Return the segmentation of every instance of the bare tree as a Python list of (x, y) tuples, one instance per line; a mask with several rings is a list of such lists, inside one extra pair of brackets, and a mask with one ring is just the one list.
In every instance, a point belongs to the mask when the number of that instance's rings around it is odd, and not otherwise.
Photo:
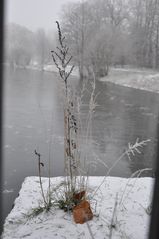
[(109, 65), (111, 64), (114, 47), (117, 43), (117, 36), (119, 33), (119, 29), (123, 22), (127, 18), (126, 6), (117, 0), (113, 2), (109, 0), (104, 1), (102, 0), (99, 1), (95, 0), (91, 2), (86, 1), (81, 3), (68, 5), (68, 6), (64, 8), (63, 19), (63, 25), (65, 33), (68, 37), (68, 42), (73, 50), (73, 55), (76, 56), (76, 60), (75, 64), (78, 65), (81, 78), (85, 74), (88, 76), (93, 71), (97, 77), (99, 77), (107, 75), (109, 70)]
[(86, 68), (85, 68), (87, 60), (87, 54), (88, 44), (89, 40), (88, 40), (92, 22), (92, 18), (91, 13), (89, 9), (91, 5), (87, 2), (83, 2), (81, 3), (72, 3), (64, 7), (63, 14), (63, 21), (62, 23), (63, 31), (67, 37), (67, 44), (70, 46), (72, 55), (74, 55), (74, 62), (78, 67), (81, 80), (82, 79), (86, 73)]
[(35, 35), (36, 49), (36, 57), (38, 62), (41, 69), (42, 70), (43, 70), (45, 62), (46, 64), (48, 60), (49, 50), (49, 41), (48, 37), (47, 37), (45, 32), (44, 29), (41, 28), (40, 30), (39, 28)]
[(131, 29), (130, 29), (132, 37), (134, 43), (133, 45), (136, 58), (136, 62), (137, 66), (153, 67), (157, 68), (158, 66), (158, 59), (157, 61), (158, 55), (158, 33), (159, 23), (158, 25), (159, 17), (159, 4), (158, 0), (139, 0), (135, 1), (133, 0), (130, 4), (132, 7), (132, 17), (130, 23)]
[(6, 35), (6, 55), (7, 59), (5, 60), (8, 60), (10, 64), (14, 66), (17, 65), (24, 67), (29, 64), (32, 58), (33, 54), (33, 38), (34, 40), (33, 34), (31, 31), (26, 28), (16, 24), (11, 24), (7, 26)]
[(159, 0), (96, 0), (88, 1), (79, 3), (67, 5), (64, 9), (63, 14), (63, 28), (68, 40), (68, 45), (70, 45), (74, 56), (74, 64), (78, 66), (81, 78), (85, 75), (89, 76), (93, 70), (97, 78), (108, 74), (110, 65), (117, 64), (123, 65), (126, 64), (134, 64), (139, 67), (141, 66), (155, 68), (159, 67)]

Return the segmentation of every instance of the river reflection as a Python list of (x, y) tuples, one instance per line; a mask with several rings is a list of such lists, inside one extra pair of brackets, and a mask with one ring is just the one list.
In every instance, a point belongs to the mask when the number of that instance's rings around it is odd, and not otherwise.
[[(7, 215), (25, 177), (38, 174), (37, 165), (37, 160), (34, 154), (35, 149), (41, 153), (43, 162), (45, 164), (43, 176), (48, 176), (48, 164), (49, 156), (51, 159), (51, 168), (52, 176), (56, 176), (63, 175), (64, 170), (63, 157), (64, 159), (63, 140), (63, 108), (59, 82), (56, 74), (52, 73), (40, 72), (22, 69), (14, 71), (7, 69), (5, 73), (4, 104), (4, 202), (4, 217)], [(90, 170), (90, 175), (105, 175), (107, 170), (100, 161), (102, 161), (110, 167), (116, 161), (126, 148), (129, 142), (134, 143), (138, 137), (140, 140), (151, 139), (151, 142), (142, 150), (142, 154), (139, 154), (130, 161), (125, 157), (113, 169), (110, 174), (115, 176), (128, 177), (138, 169), (153, 166), (156, 155), (155, 149), (156, 141), (156, 129), (158, 121), (158, 111), (159, 95), (154, 93), (128, 88), (98, 81), (96, 84), (96, 92), (99, 92), (96, 110), (93, 116), (92, 127), (92, 137), (89, 152), (89, 156), (90, 160), (97, 159), (96, 167)], [(85, 122), (88, 112), (89, 93), (85, 93), (83, 100), (82, 115), (83, 120)], [(80, 92), (80, 85), (77, 79), (72, 78), (70, 83)]]

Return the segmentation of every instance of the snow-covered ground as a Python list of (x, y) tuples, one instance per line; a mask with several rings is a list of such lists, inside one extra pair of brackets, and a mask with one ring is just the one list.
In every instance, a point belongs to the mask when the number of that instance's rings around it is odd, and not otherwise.
[[(124, 86), (148, 91), (155, 92), (159, 93), (159, 72), (157, 71), (152, 70), (148, 69), (143, 69), (123, 68), (111, 68), (109, 75), (106, 77), (101, 78), (100, 81), (107, 81)], [(45, 71), (52, 72), (58, 72), (56, 66), (52, 65), (45, 65), (44, 68)], [(75, 67), (72, 73), (73, 76), (79, 76), (77, 67), (76, 69)]]
[(100, 80), (104, 82), (104, 81), (108, 81), (113, 83), (125, 86), (139, 89), (144, 90), (155, 92), (159, 93), (159, 72), (151, 70), (145, 69), (140, 69), (122, 68), (112, 68), (110, 71), (109, 75), (106, 77), (101, 78)]
[[(37, 216), (30, 219), (26, 218), (26, 214), (30, 213), (32, 208), (38, 207), (41, 197), (39, 181), (38, 177), (27, 177), (24, 182), (20, 191), (19, 196), (15, 201), (15, 205), (11, 212), (6, 219), (4, 227), (3, 239), (11, 239), (15, 238), (19, 239), (23, 238), (38, 239), (55, 239), (53, 238), (62, 239), (64, 238), (69, 239), (90, 239), (94, 238), (102, 239), (106, 238), (119, 239), (129, 238), (134, 239), (146, 239), (149, 227), (150, 216), (147, 212), (146, 208), (150, 205), (152, 192), (153, 182), (153, 178), (135, 178), (129, 179), (114, 177), (107, 177), (102, 185), (92, 199), (92, 196), (103, 180), (103, 177), (89, 177), (88, 191), (88, 196), (90, 199), (91, 206), (93, 210), (94, 216), (93, 220), (81, 225), (82, 224), (75, 224), (71, 213), (68, 213), (56, 208), (52, 208), (51, 212), (45, 213), (44, 212)], [(53, 188), (55, 187), (63, 181), (63, 177), (51, 178), (51, 183)], [(48, 179), (43, 177), (43, 185), (46, 191), (48, 184)]]
[[(57, 67), (53, 64), (48, 64), (43, 66), (43, 71), (49, 72), (53, 72), (58, 73), (58, 71)], [(36, 65), (32, 65), (28, 66), (25, 68), (35, 70), (40, 70), (41, 72), (41, 70), (40, 66)], [(74, 68), (71, 74), (73, 76), (78, 76), (79, 74), (78, 75), (78, 71), (77, 67), (74, 67)], [(69, 65), (66, 70), (69, 71), (71, 69), (71, 65)]]
[[(143, 68), (145, 69), (136, 69), (128, 67), (126, 68), (113, 68), (113, 66), (110, 70), (109, 75), (100, 79), (100, 81), (105, 82), (112, 82), (112, 83), (128, 87), (130, 87), (143, 90), (159, 93), (159, 71), (157, 71), (149, 69)], [(58, 71), (55, 65), (51, 64), (49, 65), (44, 65), (43, 70), (49, 72), (54, 72), (58, 73)], [(71, 75), (74, 76), (78, 77), (79, 76), (78, 69), (79, 68), (75, 67)], [(37, 66), (32, 65), (26, 68), (31, 69), (39, 70), (41, 69)], [(69, 70), (71, 66), (68, 66), (68, 70)]]
[[(45, 65), (44, 67), (44, 71), (53, 72), (59, 73), (58, 72), (58, 70), (55, 65)], [(75, 66), (71, 74), (73, 76), (78, 76), (79, 74), (78, 75), (78, 70)], [(69, 66), (68, 66), (66, 70), (69, 71), (71, 69), (71, 65)]]

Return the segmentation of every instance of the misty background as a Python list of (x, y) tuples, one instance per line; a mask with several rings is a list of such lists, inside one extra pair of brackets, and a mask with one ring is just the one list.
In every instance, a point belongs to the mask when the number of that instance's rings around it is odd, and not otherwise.
[(74, 57), (74, 64), (78, 67), (81, 78), (90, 76), (94, 72), (97, 78), (108, 75), (110, 66), (118, 65), (123, 66), (143, 67), (157, 69), (159, 68), (159, 2), (155, 0), (102, 0), (80, 1), (76, 0), (69, 2), (62, 0), (58, 1), (18, 0), (9, 0), (6, 6), (6, 28), (5, 49), (6, 54), (5, 61), (13, 66), (39, 65), (43, 70), (43, 66), (50, 63), (50, 52), (56, 43), (55, 30), (56, 25), (55, 21), (60, 20), (62, 30), (67, 39), (67, 43), (70, 47), (71, 53)]
[[(45, 164), (43, 176), (48, 176), (47, 161), (51, 154), (53, 161), (52, 176), (59, 176), (64, 174), (63, 163), (63, 108), (60, 97), (57, 73), (48, 70), (55, 71), (50, 51), (56, 49), (57, 43), (57, 32), (55, 20), (59, 21), (73, 59), (70, 64), (74, 64), (80, 74), (71, 77), (71, 85), (80, 93), (83, 78), (91, 87), (92, 74), (96, 76), (96, 92), (99, 92), (95, 114), (93, 119), (92, 146), (91, 153), (110, 166), (122, 153), (129, 142), (134, 142), (138, 138), (142, 140), (151, 139), (151, 143), (144, 150), (143, 154), (134, 157), (132, 161), (124, 159), (117, 166), (112, 173), (113, 176), (128, 177), (137, 170), (153, 166), (156, 156), (155, 146), (157, 141), (156, 136), (156, 126), (158, 122), (158, 109), (159, 99), (157, 93), (136, 89), (147, 76), (147, 86), (153, 85), (153, 90), (157, 90), (159, 62), (159, 0), (153, 0), (76, 0), (72, 1), (60, 0), (56, 1), (50, 0), (6, 0), (5, 29), (5, 50), (4, 67), (5, 71), (4, 84), (4, 203), (4, 218), (7, 216), (18, 193), (24, 178), (28, 176), (37, 175), (37, 163), (34, 153), (35, 148), (41, 152)], [(131, 80), (132, 88), (100, 80), (104, 75), (104, 79), (115, 78), (117, 82)], [(84, 122), (86, 121), (88, 111), (86, 107), (89, 103), (89, 92), (85, 91), (82, 113)], [(93, 175), (105, 175), (105, 169), (102, 164), (98, 164), (97, 171), (93, 171)]]
[[(62, 6), (68, 3), (70, 1), (68, 0), (17, 0), (7, 0), (6, 2), (5, 0), (6, 18), (6, 23), (14, 23), (22, 25), (28, 28), (33, 31), (35, 31), (39, 28), (43, 28), (46, 30), (54, 29), (55, 27), (55, 21), (59, 19)], [(72, 2), (78, 2), (78, 0), (69, 0)]]

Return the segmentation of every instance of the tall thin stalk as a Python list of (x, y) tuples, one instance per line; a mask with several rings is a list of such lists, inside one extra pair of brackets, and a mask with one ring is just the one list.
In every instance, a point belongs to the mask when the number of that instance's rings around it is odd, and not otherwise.
[(136, 142), (133, 144), (128, 143), (128, 149), (124, 152), (123, 153), (113, 164), (108, 170), (102, 181), (95, 191), (94, 192), (92, 198), (94, 197), (94, 196), (103, 184), (104, 183), (106, 179), (109, 175), (112, 170), (119, 162), (124, 156), (127, 156), (131, 161), (130, 155), (132, 154), (134, 157), (136, 152), (137, 153), (140, 154), (141, 153), (140, 149), (147, 145), (148, 142), (150, 142), (150, 139), (141, 141), (139, 143), (139, 139), (137, 138)]
[(34, 152), (35, 154), (38, 158), (38, 167), (39, 179), (41, 191), (43, 200), (45, 207), (47, 207), (48, 203), (47, 203), (43, 189), (43, 187), (41, 177), (41, 166), (44, 167), (44, 165), (41, 161), (41, 155), (35, 150)]
[(68, 86), (68, 80), (74, 68), (74, 65), (70, 67), (71, 59), (72, 61), (72, 56), (69, 55), (69, 48), (65, 42), (65, 38), (62, 33), (59, 22), (57, 21), (56, 21), (58, 32), (58, 40), (59, 46), (56, 47), (56, 50), (51, 51), (52, 53), (52, 58), (54, 63), (58, 70), (60, 77), (64, 83), (64, 155), (65, 169), (67, 184), (67, 192), (72, 193), (75, 191), (77, 171), (77, 160), (78, 162), (77, 155), (78, 148), (77, 141), (77, 132), (78, 130), (76, 117), (75, 112), (75, 103), (72, 99), (71, 90)]

